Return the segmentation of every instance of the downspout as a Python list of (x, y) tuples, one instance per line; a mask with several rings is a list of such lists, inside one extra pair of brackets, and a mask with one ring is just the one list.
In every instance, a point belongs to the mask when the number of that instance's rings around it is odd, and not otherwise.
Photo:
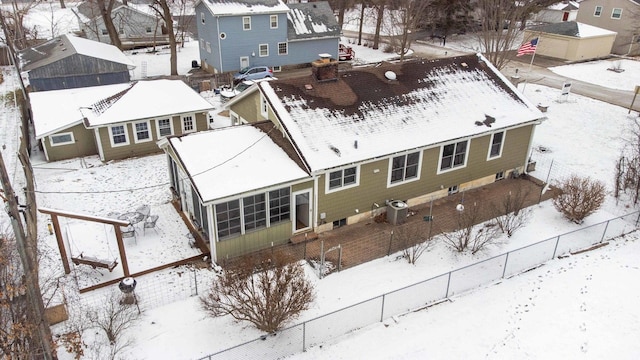
[(214, 216), (213, 205), (209, 204), (206, 208), (208, 215), (207, 217), (209, 224), (208, 228), (210, 229), (209, 240), (209, 245), (211, 260), (216, 265), (218, 261), (217, 256), (217, 251), (216, 247), (217, 239), (217, 228), (214, 227)]
[(536, 128), (536, 127), (542, 122), (538, 121), (532, 124), (532, 129), (531, 133), (527, 152), (524, 164), (523, 174), (528, 174), (527, 171), (529, 160), (530, 159), (532, 154), (532, 150), (533, 140)]
[(216, 24), (217, 30), (216, 35), (217, 33), (218, 48), (218, 52), (220, 67), (220, 72), (224, 72), (223, 67), (222, 51), (221, 44), (220, 34), (219, 19), (221, 17), (217, 16), (216, 17)]
[(318, 175), (314, 175), (313, 180), (313, 201), (314, 199), (313, 206), (313, 225), (314, 233), (317, 229), (318, 225), (318, 189), (319, 176)]

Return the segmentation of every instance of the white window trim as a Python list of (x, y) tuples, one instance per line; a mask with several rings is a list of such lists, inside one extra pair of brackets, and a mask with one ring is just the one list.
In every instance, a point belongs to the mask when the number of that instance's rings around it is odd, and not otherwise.
[(235, 112), (231, 110), (230, 109), (229, 114), (231, 122), (231, 125), (240, 125), (242, 122), (241, 117)]
[[(611, 14), (611, 19), (618, 20), (622, 19), (623, 8), (613, 8)], [(620, 10), (620, 16), (618, 17), (613, 17), (614, 13), (616, 10)]]
[(167, 137), (163, 135), (162, 136), (160, 132), (160, 128), (159, 124), (161, 120), (169, 120), (170, 130), (171, 134), (167, 136), (175, 135), (173, 122), (171, 117), (167, 118), (159, 118), (155, 120), (156, 130), (157, 138), (160, 139)]
[(200, 47), (201, 49), (205, 49), (205, 43), (203, 38), (200, 38), (199, 41)]
[(393, 162), (394, 157), (403, 156), (414, 153), (417, 151), (410, 151), (403, 153), (395, 154), (389, 158), (388, 162), (387, 173), (387, 188), (407, 184), (416, 181), (420, 180), (421, 175), (421, 171), (423, 159), (423, 150), (417, 150), (419, 157), (418, 161), (417, 176), (414, 178), (407, 180), (399, 181), (395, 183), (391, 182)]
[(152, 34), (153, 32), (153, 28), (152, 30), (151, 26), (149, 26), (145, 28), (145, 32), (148, 34)]
[[(263, 44), (259, 44), (259, 51), (258, 53), (259, 57), (268, 57), (269, 55), (269, 45), (264, 43)], [(261, 50), (262, 46), (266, 46), (266, 55), (263, 55)]]
[[(324, 174), (325, 178), (325, 194), (333, 193), (352, 188), (359, 186), (360, 174), (360, 165), (353, 166), (347, 166), (335, 169), (330, 170)], [(356, 170), (355, 179), (355, 183), (347, 185), (343, 185), (334, 189), (330, 189), (330, 173), (338, 171), (343, 171), (351, 168), (355, 168)], [(344, 179), (344, 172), (343, 177)]]
[[(73, 132), (66, 132), (64, 133), (60, 133), (49, 136), (50, 144), (52, 147), (65, 145), (74, 144), (75, 140)], [(63, 136), (68, 136), (66, 135), (70, 135), (71, 139), (70, 141), (62, 142), (58, 143), (54, 143), (53, 140), (54, 137)]]
[[(506, 135), (506, 131), (502, 131), (496, 132), (492, 134), (490, 138), (489, 147), (487, 155), (487, 161), (498, 159), (502, 157), (502, 154), (504, 146)], [(494, 138), (494, 136), (498, 133), (502, 133), (502, 139), (498, 155), (491, 157), (491, 150)]]
[[(196, 132), (197, 130), (197, 124), (195, 112), (190, 114), (185, 114), (181, 115), (181, 122), (182, 132), (185, 133), (189, 133)], [(186, 130), (185, 128), (185, 124), (184, 119), (187, 117), (191, 117), (193, 122), (193, 129), (191, 130)]]
[[(469, 156), (469, 153), (471, 145), (471, 139), (467, 139), (465, 140), (461, 139), (461, 140), (451, 142), (441, 145), (440, 148), (438, 160), (437, 165), (437, 175), (461, 169), (466, 168)], [(467, 144), (465, 151), (464, 163), (461, 165), (455, 166), (447, 169), (441, 170), (443, 150), (445, 146), (458, 143), (466, 140)], [(455, 151), (454, 156), (455, 158)]]
[[(281, 42), (279, 43), (278, 44), (278, 55), (281, 56), (288, 55), (288, 43), (286, 42)], [(282, 53), (280, 53), (280, 45), (282, 44), (286, 44), (286, 52)]]
[[(270, 15), (269, 21), (270, 25), (270, 29), (277, 29), (279, 24), (278, 19), (278, 15)], [(273, 22), (272, 19), (275, 18), (275, 26), (273, 26)]]
[[(132, 126), (134, 135), (134, 142), (137, 143), (142, 143), (146, 142), (153, 141), (153, 135), (151, 129), (150, 121), (148, 120), (144, 120), (146, 121), (139, 121), (133, 122)], [(146, 123), (147, 127), (147, 131), (149, 136), (147, 139), (139, 139), (138, 137), (138, 133), (136, 129), (136, 124), (138, 124), (139, 123)]]
[[(595, 5), (593, 16), (596, 17), (601, 17), (603, 9), (603, 7), (598, 5), (596, 7)], [(600, 14), (597, 14), (599, 8), (600, 12)]]
[(211, 53), (211, 46), (209, 41), (207, 41), (205, 47), (206, 45), (206, 51), (209, 53)]
[(205, 13), (203, 12), (200, 13), (200, 18), (201, 24), (205, 24)]
[[(123, 125), (112, 125), (108, 127), (109, 136), (110, 142), (112, 148), (131, 145), (130, 144), (129, 135), (128, 131), (128, 127), (127, 124), (121, 124)], [(122, 126), (124, 129), (125, 142), (124, 143), (116, 144), (114, 142), (112, 129), (115, 127), (119, 127)]]
[[(243, 31), (250, 31), (251, 29), (251, 17), (249, 16), (243, 16), (242, 19), (242, 27)], [(245, 28), (245, 20), (248, 19), (248, 28)]]
[(268, 103), (265, 96), (261, 93), (260, 98), (260, 112), (263, 117), (268, 119)]

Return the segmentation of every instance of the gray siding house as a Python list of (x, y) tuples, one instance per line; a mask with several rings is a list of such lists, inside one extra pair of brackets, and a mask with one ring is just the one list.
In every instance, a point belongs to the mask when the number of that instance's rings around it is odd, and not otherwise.
[(63, 35), (39, 45), (26, 49), (19, 53), (21, 71), (26, 75), (31, 91), (43, 91), (126, 83), (130, 82), (130, 70), (135, 67), (132, 61), (123, 54), (119, 49), (114, 46), (93, 41), (71, 35)]
[(232, 3), (222, 0), (199, 0), (195, 7), (202, 68), (212, 73), (217, 73), (235, 71), (248, 66), (268, 66), (276, 69), (301, 64), (307, 64), (318, 58), (318, 54), (325, 53), (337, 59), (340, 30), (329, 5), (326, 1), (297, 4), (285, 4), (280, 0), (239, 0)]

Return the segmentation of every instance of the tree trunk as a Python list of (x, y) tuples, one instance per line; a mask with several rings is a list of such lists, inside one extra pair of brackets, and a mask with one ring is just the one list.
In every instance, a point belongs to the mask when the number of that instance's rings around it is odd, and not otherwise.
[(63, 8), (67, 8), (66, 7), (64, 0), (61, 0), (59, 1), (61, 8), (65, 9)]
[(373, 49), (377, 49), (379, 48), (380, 36), (381, 27), (384, 14), (385, 5), (385, 1), (381, 1), (378, 5), (378, 9), (376, 21), (376, 25), (373, 43)]
[(364, 15), (365, 5), (364, 1), (361, 2), (361, 7), (359, 23), (358, 40), (358, 45), (362, 45), (362, 31), (364, 19)]
[(340, 29), (342, 30), (344, 21), (344, 17), (346, 4), (346, 0), (339, 0), (338, 4), (338, 24)]
[(169, 38), (170, 48), (170, 67), (171, 75), (178, 75), (177, 66), (177, 47), (173, 24), (172, 16), (171, 11), (167, 3), (167, 0), (159, 0), (159, 3), (162, 9), (163, 15), (163, 19), (167, 28)]
[(111, 16), (111, 13), (115, 3), (115, 0), (107, 0), (108, 2), (107, 4), (104, 0), (96, 0), (101, 13), (102, 18), (110, 38), (112, 44), (122, 51), (122, 45), (117, 29), (116, 29)]

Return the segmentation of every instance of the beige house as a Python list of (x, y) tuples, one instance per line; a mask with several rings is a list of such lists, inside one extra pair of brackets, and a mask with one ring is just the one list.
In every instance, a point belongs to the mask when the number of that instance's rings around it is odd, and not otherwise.
[(610, 55), (612, 47), (616, 37), (616, 33), (608, 30), (573, 21), (568, 22), (554, 23), (530, 28), (525, 30), (524, 35), (525, 40), (538, 37), (539, 39), (536, 49), (536, 54), (571, 61), (578, 61), (602, 58)]
[(30, 94), (35, 136), (38, 141), (47, 161), (55, 161), (83, 156), (98, 155), (102, 161), (108, 161), (146, 155), (159, 152), (156, 142), (170, 136), (205, 130), (209, 127), (208, 112), (214, 109), (212, 105), (182, 81), (164, 79), (109, 85), (38, 92)]
[(402, 222), (409, 207), (526, 172), (534, 130), (546, 117), (485, 58), (480, 54), (428, 61), (420, 60), (357, 69), (338, 73), (337, 61), (315, 61), (312, 76), (256, 83), (226, 104), (234, 126), (181, 136), (169, 137), (159, 144), (168, 155), (171, 184), (185, 214), (208, 240), (213, 261), (242, 254), (299, 239), (312, 238), (320, 232), (366, 220), (385, 212), (393, 224)]
[(640, 0), (584, 0), (580, 5), (577, 17), (578, 22), (594, 26), (616, 32), (617, 36), (612, 49), (612, 53), (620, 55), (640, 55)]

